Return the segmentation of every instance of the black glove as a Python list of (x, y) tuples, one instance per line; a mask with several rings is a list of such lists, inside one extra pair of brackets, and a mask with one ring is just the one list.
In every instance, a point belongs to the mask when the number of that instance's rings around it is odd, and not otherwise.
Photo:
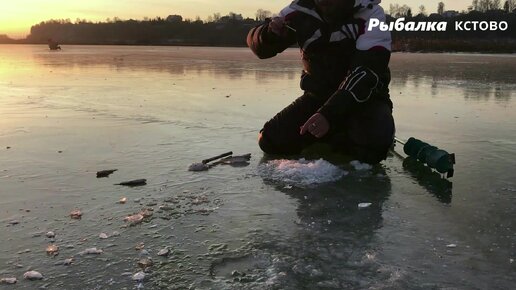
[(370, 99), (380, 82), (377, 74), (368, 68), (363, 66), (359, 66), (354, 69), (341, 84), (338, 89), (318, 111), (320, 113), (324, 115), (331, 123), (344, 116), (362, 103), (366, 102)]

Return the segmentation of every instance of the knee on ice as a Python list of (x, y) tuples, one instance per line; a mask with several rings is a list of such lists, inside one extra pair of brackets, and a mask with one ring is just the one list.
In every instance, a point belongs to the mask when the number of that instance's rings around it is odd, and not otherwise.
[(258, 137), (258, 142), (259, 146), (264, 153), (271, 154), (275, 154), (277, 150), (275, 150), (273, 145), (269, 139), (264, 133), (263, 129), (259, 134)]

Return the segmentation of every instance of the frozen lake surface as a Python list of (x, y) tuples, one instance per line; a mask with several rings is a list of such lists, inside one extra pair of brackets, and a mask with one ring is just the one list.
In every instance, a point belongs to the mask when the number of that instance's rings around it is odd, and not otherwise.
[[(516, 289), (516, 76), (516, 55), (436, 54), (393, 54), (391, 62), (392, 77), (391, 90), (398, 138), (417, 137), (457, 155), (456, 173), (449, 184), (435, 177), (418, 164), (394, 154), (372, 170), (341, 160), (272, 161), (264, 157), (257, 145), (257, 134), (264, 122), (302, 93), (298, 87), (301, 68), (298, 50), (290, 49), (275, 59), (260, 61), (245, 48), (65, 46), (60, 52), (49, 52), (45, 46), (0, 45), (0, 278), (17, 277), (17, 286), (0, 285), (0, 289), (120, 289), (381, 289)], [(237, 154), (252, 153), (249, 166), (220, 165), (205, 172), (187, 172), (189, 164), (231, 150)], [(124, 218), (141, 211), (153, 214), (137, 226), (127, 227)], [(140, 178), (147, 178), (147, 186), (128, 188), (113, 184)], [(44, 275), (43, 281), (23, 281), (24, 272), (36, 269)], [(153, 259), (143, 282), (133, 281), (131, 276), (141, 270)], [(96, 171), (119, 169), (108, 178), (96, 179)], [(51, 244), (59, 245), (59, 256), (49, 256), (44, 250)], [(84, 250), (95, 247), (104, 251), (98, 255), (78, 255)], [(72, 220), (69, 213), (76, 208), (83, 212), (81, 220)], [(157, 256), (160, 249), (169, 248), (169, 256)], [(50, 230), (56, 234), (54, 238), (45, 237)], [(73, 257), (71, 266), (61, 263)], [(359, 210), (359, 203), (372, 204)]]

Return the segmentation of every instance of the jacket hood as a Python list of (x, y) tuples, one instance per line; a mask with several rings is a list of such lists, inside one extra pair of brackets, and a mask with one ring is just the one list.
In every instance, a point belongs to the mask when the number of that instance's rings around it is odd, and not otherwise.
[(358, 9), (362, 9), (367, 8), (371, 9), (373, 5), (377, 5), (381, 3), (381, 0), (355, 0), (355, 3), (354, 8)]

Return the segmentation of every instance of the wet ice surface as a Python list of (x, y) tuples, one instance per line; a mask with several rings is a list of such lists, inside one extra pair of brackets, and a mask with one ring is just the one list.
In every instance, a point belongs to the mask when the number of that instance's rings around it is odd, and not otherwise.
[[(187, 289), (433, 289), (438, 288), (471, 289), (512, 289), (515, 284), (515, 194), (516, 118), (514, 111), (516, 57), (505, 55), (394, 54), (392, 58), (392, 95), (399, 138), (417, 137), (457, 154), (456, 176), (448, 183), (438, 181), (416, 163), (393, 155), (380, 165), (365, 169), (363, 165), (324, 159), (339, 168), (320, 166), (330, 171), (304, 171), (297, 157), (283, 163), (299, 180), (275, 179), (261, 171), (269, 166), (255, 142), (261, 124), (300, 94), (298, 87), (300, 68), (298, 52), (290, 49), (278, 59), (258, 61), (245, 49), (70, 46), (57, 53), (47, 51), (45, 46), (0, 46), (0, 243), (0, 279), (17, 277), (17, 286), (0, 285), (1, 288), (34, 289), (44, 285), (48, 289)], [(217, 166), (206, 172), (187, 172), (189, 164), (229, 151), (253, 154), (249, 167)], [(296, 186), (304, 178), (333, 176), (341, 170), (350, 173), (332, 181), (310, 186)], [(148, 179), (145, 186), (129, 188), (113, 184), (141, 178)], [(34, 269), (45, 277), (42, 281), (24, 281), (23, 274)], [(123, 218), (141, 213), (145, 218), (132, 227)], [(97, 170), (119, 169), (107, 178), (96, 179)], [(46, 255), (49, 244), (59, 246), (58, 256)], [(81, 210), (81, 219), (71, 219), (70, 211)], [(271, 168), (275, 171), (282, 162), (277, 160)], [(169, 249), (169, 255), (158, 256), (163, 249)], [(306, 159), (316, 165), (318, 158)], [(372, 204), (360, 209), (359, 204)]]

